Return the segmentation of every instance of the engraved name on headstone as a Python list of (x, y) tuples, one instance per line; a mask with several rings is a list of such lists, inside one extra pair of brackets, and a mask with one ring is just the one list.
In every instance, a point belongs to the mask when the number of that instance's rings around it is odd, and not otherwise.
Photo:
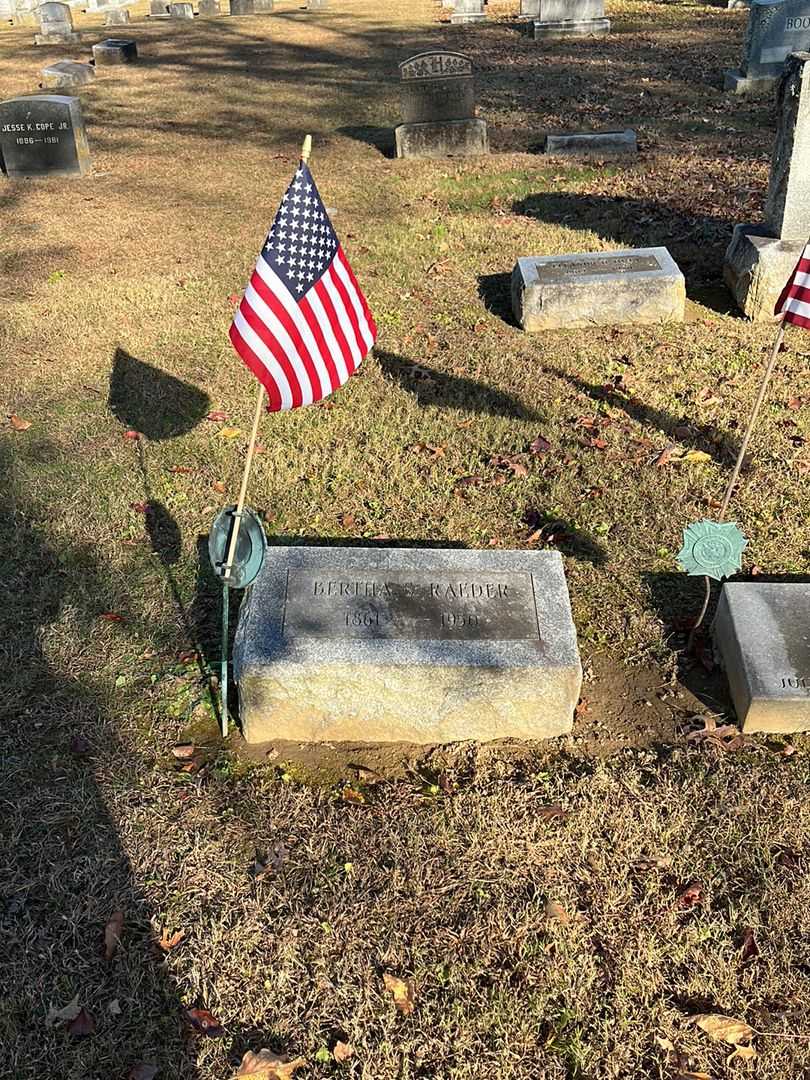
[(623, 273), (660, 270), (660, 264), (654, 255), (630, 255), (593, 259), (582, 258), (576, 261), (560, 260), (543, 262), (536, 265), (538, 281), (553, 281), (570, 277), (579, 277), (589, 275), (607, 275)]
[(377, 639), (424, 639), (539, 640), (539, 633), (531, 573), (453, 575), (445, 569), (412, 571), (368, 571), (364, 575), (294, 571), (288, 572), (281, 632), (285, 638), (310, 637)]
[(0, 151), (4, 170), (9, 178), (56, 176), (82, 176), (90, 170), (90, 157), (78, 98), (58, 95), (34, 95), (0, 102)]
[(743, 56), (739, 70), (726, 72), (725, 88), (739, 94), (760, 94), (770, 90), (781, 75), (784, 63), (789, 54), (810, 48), (810, 0), (754, 0), (750, 9), (743, 49)]
[(472, 118), (475, 114), (475, 94), (471, 60), (462, 54), (440, 51), (418, 54), (400, 64), (401, 95), (403, 123), (425, 123), (443, 120), (458, 120)]

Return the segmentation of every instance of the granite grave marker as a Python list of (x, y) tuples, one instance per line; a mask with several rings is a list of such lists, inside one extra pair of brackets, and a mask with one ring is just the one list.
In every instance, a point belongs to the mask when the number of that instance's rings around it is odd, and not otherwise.
[(782, 74), (784, 62), (789, 54), (810, 49), (810, 0), (756, 0), (751, 4), (743, 49), (743, 58), (739, 69), (725, 72), (725, 90), (742, 95), (754, 95), (770, 92), (776, 85)]
[(85, 85), (95, 79), (95, 70), (92, 65), (68, 60), (62, 60), (46, 66), (41, 71), (44, 88), (62, 88)]
[(169, 3), (168, 13), (170, 17), (174, 19), (182, 19), (193, 20), (194, 17), (193, 6), (190, 2)]
[(725, 582), (723, 586), (713, 629), (715, 647), (725, 669), (735, 710), (744, 732), (793, 732), (810, 730), (810, 583)]
[(56, 0), (49, 0), (49, 2), (40, 5), (36, 10), (39, 21), (40, 31), (35, 37), (35, 44), (40, 45), (75, 43), (81, 40), (80, 35), (74, 31), (71, 11), (69, 6)]
[(685, 306), (685, 283), (683, 275), (665, 247), (608, 252), (520, 258), (512, 272), (512, 298), (514, 314), (522, 329), (532, 332), (554, 329), (623, 324), (652, 324), (683, 321)]
[(108, 38), (94, 45), (92, 49), (94, 61), (97, 66), (106, 65), (114, 65), (134, 62), (137, 58), (137, 46), (135, 40), (127, 39)]
[(581, 668), (561, 557), (557, 552), (269, 547), (261, 572), (242, 603), (233, 657), (244, 737), (251, 743), (274, 738), (300, 741), (443, 742), (465, 739), (542, 738), (570, 732), (581, 685)]
[(785, 65), (777, 96), (777, 132), (773, 151), (763, 225), (736, 224), (724, 261), (724, 278), (738, 305), (747, 316), (756, 321), (773, 320), (775, 305), (810, 235), (810, 53), (790, 55)]
[(604, 0), (523, 0), (527, 12), (536, 8), (532, 25), (535, 39), (551, 38), (571, 35), (600, 36), (608, 33), (610, 29), (610, 21), (605, 17)]
[(399, 65), (403, 122), (395, 130), (397, 157), (433, 158), (447, 156), (475, 156), (489, 152), (485, 121), (475, 117), (475, 99), (472, 61), (462, 54), (443, 50), (436, 50), (415, 55)]
[(636, 132), (631, 129), (621, 131), (603, 132), (587, 132), (552, 134), (546, 136), (544, 150), (547, 155), (580, 158), (595, 158), (602, 160), (635, 156), (638, 148)]
[(454, 25), (460, 25), (480, 23), (486, 20), (486, 13), (484, 9), (484, 0), (455, 0), (453, 11), (450, 21)]
[(73, 177), (85, 175), (90, 169), (90, 159), (79, 99), (75, 97), (54, 95), (34, 95), (0, 102), (0, 151), (4, 170), (9, 178), (60, 176)]

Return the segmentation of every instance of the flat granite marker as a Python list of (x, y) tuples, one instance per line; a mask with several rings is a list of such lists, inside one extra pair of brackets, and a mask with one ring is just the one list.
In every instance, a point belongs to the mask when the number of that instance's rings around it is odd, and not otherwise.
[(137, 46), (135, 40), (129, 39), (118, 39), (110, 38), (95, 44), (92, 49), (94, 59), (96, 66), (122, 64), (137, 61)]
[(546, 155), (582, 158), (596, 158), (602, 160), (635, 156), (638, 149), (636, 132), (629, 128), (623, 131), (547, 134), (544, 149)]
[(72, 14), (67, 4), (52, 0), (42, 4), (36, 10), (40, 27), (40, 33), (35, 36), (35, 45), (68, 44), (75, 43), (81, 41), (81, 35), (73, 30)]
[(95, 78), (95, 70), (92, 65), (68, 60), (62, 60), (46, 66), (41, 69), (43, 85), (48, 88), (61, 88), (85, 85)]
[(726, 671), (735, 710), (745, 732), (794, 732), (810, 730), (810, 584), (793, 583), (726, 582), (723, 587), (713, 627), (715, 647)]
[(685, 283), (683, 275), (665, 247), (608, 252), (520, 258), (512, 272), (512, 298), (514, 314), (523, 329), (530, 332), (552, 329), (624, 324), (652, 324), (683, 321), (685, 306)]
[(555, 552), (332, 548), (269, 547), (262, 570), (241, 607), (233, 654), (243, 732), (249, 743), (272, 739), (426, 743), (476, 739), (553, 737), (571, 731), (582, 675), (561, 555)]
[(17, 178), (61, 176), (70, 177), (82, 176), (89, 172), (91, 165), (79, 98), (55, 95), (33, 95), (0, 102), (0, 153), (7, 176), (11, 179)]
[(462, 54), (440, 49), (415, 55), (399, 65), (403, 123), (395, 128), (397, 157), (432, 158), (450, 156), (476, 156), (488, 153), (486, 122), (475, 117), (475, 99), (472, 61)]
[(523, 0), (521, 7), (522, 18), (533, 17), (533, 34), (535, 39), (542, 39), (573, 35), (592, 36), (602, 36), (610, 32), (610, 21), (605, 17), (604, 0)]
[(810, 0), (755, 0), (751, 5), (743, 50), (743, 58), (739, 69), (725, 72), (724, 89), (737, 94), (750, 96), (770, 92), (777, 84), (782, 74), (784, 62), (789, 54), (810, 49)]
[(772, 158), (763, 225), (736, 224), (724, 260), (724, 279), (741, 310), (754, 321), (774, 320), (774, 309), (783, 288), (798, 260), (810, 234), (810, 53), (792, 54), (786, 62), (777, 97), (777, 131)]

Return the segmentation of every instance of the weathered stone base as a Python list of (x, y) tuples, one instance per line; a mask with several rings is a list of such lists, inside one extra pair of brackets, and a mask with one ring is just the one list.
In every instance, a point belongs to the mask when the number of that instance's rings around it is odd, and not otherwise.
[(636, 133), (631, 128), (622, 131), (594, 133), (547, 134), (544, 153), (551, 156), (598, 158), (604, 160), (609, 158), (635, 156), (638, 150)]
[(780, 295), (806, 244), (803, 240), (789, 241), (777, 239), (767, 233), (764, 227), (738, 223), (734, 229), (731, 242), (724, 257), (723, 277), (739, 308), (753, 321), (775, 321), (774, 309)]
[(733, 703), (744, 732), (775, 732), (788, 733), (810, 730), (810, 585), (803, 583), (726, 582), (723, 587), (713, 627), (715, 649), (726, 671)]
[[(241, 606), (234, 648), (234, 671), (238, 686), (243, 734), (249, 743), (281, 739), (309, 742), (337, 741), (441, 743), (461, 740), (538, 739), (569, 733), (581, 687), (582, 674), (562, 562), (558, 552), (270, 547), (260, 573)], [(441, 629), (474, 618), (475, 632)], [(350, 629), (362, 625), (381, 628), (381, 632)]]
[(486, 21), (487, 17), (485, 12), (457, 12), (455, 10), (450, 19), (451, 25), (456, 25), (480, 23)]
[(54, 45), (75, 44), (81, 42), (81, 34), (77, 32), (69, 32), (62, 34), (39, 34), (35, 35), (35, 45)]
[(512, 300), (515, 317), (524, 330), (530, 332), (608, 325), (635, 324), (644, 325), (683, 321), (685, 308), (685, 283), (683, 275), (666, 249), (654, 248), (555, 256), (521, 257), (512, 272)]
[(588, 20), (570, 20), (551, 22), (535, 20), (533, 24), (533, 35), (536, 40), (574, 35), (591, 36), (604, 36), (610, 32), (610, 21), (607, 17)]
[(96, 66), (122, 64), (137, 61), (137, 46), (135, 41), (130, 39), (107, 39), (93, 46), (93, 56)]
[(429, 123), (401, 124), (395, 130), (397, 158), (410, 158), (471, 157), (487, 154), (489, 150), (486, 123), (483, 119), (474, 118), (462, 120), (449, 120)]
[(41, 70), (43, 88), (53, 88), (76, 87), (93, 81), (95, 77), (95, 69), (91, 65), (67, 60), (63, 60), (47, 66)]
[(733, 93), (740, 96), (761, 96), (772, 92), (778, 83), (778, 78), (769, 76), (754, 78), (743, 75), (739, 70), (727, 70), (724, 74), (724, 91)]

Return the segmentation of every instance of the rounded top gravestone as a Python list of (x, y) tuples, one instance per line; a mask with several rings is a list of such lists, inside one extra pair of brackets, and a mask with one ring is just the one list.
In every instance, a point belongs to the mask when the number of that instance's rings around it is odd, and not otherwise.
[(43, 33), (57, 33), (65, 31), (71, 31), (73, 26), (71, 12), (69, 6), (56, 0), (49, 0), (37, 8), (37, 12)]
[(462, 54), (443, 50), (435, 50), (415, 55), (399, 64), (403, 119), (404, 123), (426, 123), (448, 120), (462, 120), (475, 118), (475, 103), (472, 60)]

